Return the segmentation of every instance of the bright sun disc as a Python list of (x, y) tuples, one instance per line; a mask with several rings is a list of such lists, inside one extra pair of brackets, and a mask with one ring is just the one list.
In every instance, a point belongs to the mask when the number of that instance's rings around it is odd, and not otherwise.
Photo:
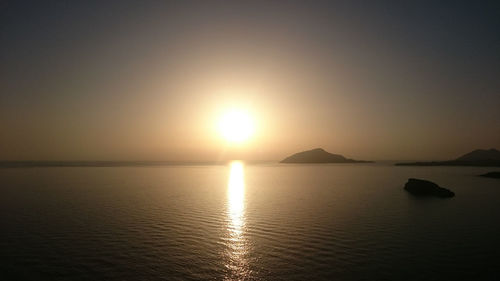
[(233, 110), (225, 113), (221, 118), (219, 122), (219, 130), (224, 139), (230, 142), (241, 142), (246, 140), (251, 137), (254, 131), (254, 123), (250, 115), (246, 112), (238, 110)]

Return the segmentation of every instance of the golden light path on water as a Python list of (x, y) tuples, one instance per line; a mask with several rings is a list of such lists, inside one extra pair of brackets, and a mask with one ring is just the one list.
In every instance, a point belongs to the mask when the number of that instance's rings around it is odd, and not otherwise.
[(244, 235), (245, 233), (245, 190), (244, 167), (243, 162), (235, 161), (230, 163), (230, 170), (227, 191), (227, 214), (228, 218), (227, 231), (228, 239), (227, 237), (226, 267), (228, 270), (227, 280), (241, 280), (249, 277), (248, 263), (246, 257), (248, 251)]

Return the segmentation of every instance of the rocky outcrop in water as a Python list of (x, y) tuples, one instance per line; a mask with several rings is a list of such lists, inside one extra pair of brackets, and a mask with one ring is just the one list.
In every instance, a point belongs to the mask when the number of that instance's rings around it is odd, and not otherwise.
[(431, 196), (435, 197), (444, 198), (454, 197), (455, 193), (445, 188), (443, 188), (434, 183), (430, 181), (418, 179), (410, 178), (405, 185), (404, 189), (410, 193), (415, 196), (427, 197), (431, 197)]

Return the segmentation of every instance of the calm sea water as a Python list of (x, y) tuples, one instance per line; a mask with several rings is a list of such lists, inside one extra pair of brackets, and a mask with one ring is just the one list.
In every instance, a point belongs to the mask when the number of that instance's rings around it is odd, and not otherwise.
[[(234, 163), (227, 166), (191, 166), (80, 168), (30, 168), (0, 169), (0, 256), (0, 280), (449, 280), (456, 278), (475, 280), (494, 280), (500, 277), (500, 180), (476, 177), (476, 175), (495, 169), (456, 167), (398, 167), (380, 164), (331, 165), (249, 165)], [(414, 199), (402, 189), (409, 176), (428, 179), (454, 191), (458, 195), (451, 199)]]

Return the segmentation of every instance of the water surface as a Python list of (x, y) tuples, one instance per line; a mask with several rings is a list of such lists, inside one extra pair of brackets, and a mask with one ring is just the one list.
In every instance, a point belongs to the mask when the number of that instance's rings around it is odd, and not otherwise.
[[(454, 278), (477, 280), (491, 280), (500, 275), (499, 264), (500, 180), (476, 177), (492, 168), (456, 167), (398, 167), (380, 164), (302, 165), (246, 165), (236, 162), (226, 166), (100, 167), (65, 167), (0, 169), (0, 215), (2, 226), (0, 243), (2, 260), (0, 267), (0, 280), (333, 280), (444, 280)], [(451, 199), (416, 199), (402, 189), (408, 177), (429, 179), (454, 191), (457, 196)]]

